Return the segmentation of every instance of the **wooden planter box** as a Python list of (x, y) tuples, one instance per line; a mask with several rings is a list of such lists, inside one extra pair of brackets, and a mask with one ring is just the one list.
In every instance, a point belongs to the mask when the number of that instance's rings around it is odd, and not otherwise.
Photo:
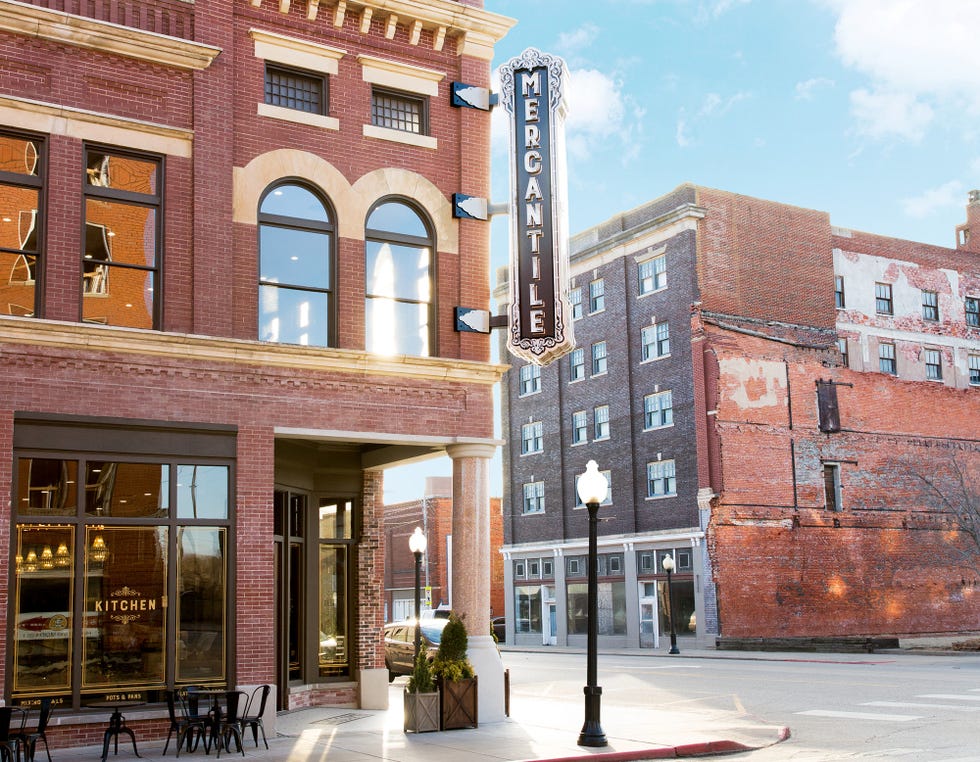
[(420, 733), (440, 730), (440, 692), (422, 693), (413, 693), (406, 690), (404, 694), (404, 731)]
[(445, 730), (478, 727), (478, 700), (477, 677), (458, 681), (440, 681), (440, 688), (442, 708), (441, 715), (441, 730)]

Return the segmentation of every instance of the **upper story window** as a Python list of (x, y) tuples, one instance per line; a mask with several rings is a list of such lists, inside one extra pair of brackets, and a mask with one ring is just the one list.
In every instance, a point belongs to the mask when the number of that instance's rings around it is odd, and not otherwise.
[(668, 356), (670, 352), (669, 331), (669, 323), (663, 322), (645, 326), (641, 332), (641, 362)]
[(938, 293), (934, 291), (921, 291), (922, 316), (924, 320), (933, 321), (938, 321), (940, 317), (938, 298)]
[(647, 464), (647, 474), (648, 488), (647, 497), (664, 497), (676, 495), (675, 461), (671, 459), (651, 462)]
[(334, 249), (335, 231), (332, 216), (324, 200), (310, 188), (294, 183), (284, 183), (271, 187), (261, 199), (259, 211), (259, 340), (263, 341), (311, 346), (332, 346), (335, 340)]
[[(600, 505), (606, 506), (612, 504), (613, 500), (613, 484), (610, 470), (602, 470), (600, 472), (606, 480), (608, 487), (606, 497)], [(573, 492), (576, 501), (575, 506), (577, 508), (585, 507), (585, 504), (581, 502), (578, 492), (578, 480), (582, 474), (576, 474)], [(585, 565), (583, 560), (583, 566), (582, 573), (585, 574)]]
[(577, 411), (572, 414), (572, 445), (585, 443), (587, 440), (587, 415), (586, 411)]
[(569, 370), (570, 382), (578, 381), (585, 377), (584, 348), (579, 347), (573, 350), (569, 355)]
[(594, 407), (594, 440), (603, 440), (610, 438), (609, 408), (607, 404)]
[(595, 376), (607, 373), (607, 346), (605, 341), (594, 343), (591, 348), (592, 358), (592, 375)]
[(582, 291), (581, 286), (570, 290), (568, 296), (571, 309), (572, 318), (574, 321), (583, 317)]
[(590, 282), (589, 291), (590, 289), (590, 304), (589, 308), (590, 314), (600, 312), (605, 309), (604, 279), (598, 279)]
[(85, 152), (84, 211), (85, 230), (82, 255), (82, 321), (139, 328), (158, 327), (160, 311), (160, 285), (162, 170), (162, 160), (157, 157), (87, 146)]
[(265, 103), (269, 105), (296, 110), (318, 115), (325, 115), (327, 111), (328, 88), (326, 75), (286, 67), (267, 63), (265, 71)]
[(893, 304), (892, 285), (878, 282), (875, 285), (876, 311), (878, 314), (889, 315), (894, 315)]
[(879, 344), (879, 366), (880, 372), (895, 375), (897, 374), (897, 367), (895, 349), (895, 344), (887, 342), (883, 342)]
[(542, 422), (538, 421), (525, 424), (522, 427), (522, 454), (539, 453), (543, 451), (543, 426)]
[(639, 295), (644, 295), (662, 289), (666, 287), (666, 255), (662, 254), (651, 259), (638, 263), (638, 281)]
[(428, 135), (428, 99), (424, 96), (375, 87), (372, 88), (371, 105), (372, 125), (420, 135)]
[(523, 484), (523, 513), (528, 514), (543, 513), (545, 509), (544, 481), (538, 481)]
[(519, 396), (525, 396), (531, 394), (537, 393), (541, 391), (541, 367), (534, 364), (530, 363), (520, 367), (520, 383)]
[(396, 354), (427, 356), (432, 355), (434, 317), (433, 256), (434, 244), (429, 225), (415, 209), (402, 201), (386, 201), (375, 207), (368, 217), (366, 235), (365, 337), (367, 351), (386, 355)]
[(672, 391), (663, 391), (644, 396), (644, 429), (648, 430), (673, 425)]
[(836, 308), (841, 309), (845, 307), (845, 303), (844, 280), (843, 276), (837, 275), (839, 276), (835, 276), (835, 304)]
[(980, 355), (976, 354), (972, 354), (968, 356), (969, 374), (969, 381), (970, 385), (980, 385)]
[(827, 510), (836, 512), (842, 510), (841, 495), (841, 488), (840, 465), (836, 463), (824, 463), (823, 467), (825, 506)]
[(837, 338), (837, 346), (841, 355), (843, 367), (849, 367), (848, 343), (846, 338)]
[(967, 326), (980, 327), (980, 297), (968, 297), (965, 298), (965, 318)]
[(937, 380), (941, 381), (943, 377), (942, 370), (941, 351), (937, 349), (927, 349), (924, 351), (926, 375), (926, 380)]
[(37, 312), (38, 289), (37, 282), (41, 246), (43, 183), (43, 159), (44, 143), (38, 138), (0, 134), (0, 234), (0, 309), (5, 315), (34, 316)]

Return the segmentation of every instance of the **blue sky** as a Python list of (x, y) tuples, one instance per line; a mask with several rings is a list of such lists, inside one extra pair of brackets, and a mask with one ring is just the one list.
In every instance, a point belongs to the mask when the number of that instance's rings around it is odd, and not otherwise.
[[(964, 221), (967, 191), (980, 187), (980, 62), (975, 35), (980, 26), (980, 0), (605, 0), (601, 3), (572, 0), (486, 0), (485, 9), (518, 19), (518, 24), (497, 47), (494, 69), (530, 46), (565, 58), (569, 69), (567, 134), (569, 227), (573, 234), (689, 182), (827, 212), (835, 225), (950, 247), (955, 246), (954, 227)], [(449, 475), (447, 458), (389, 472), (386, 481), (386, 501), (418, 498), (426, 475)], [(507, 130), (503, 108), (493, 114), (493, 202), (508, 199)], [(494, 266), (507, 263), (507, 222), (498, 217), (491, 227)], [(499, 463), (493, 463), (491, 494), (500, 495)]]

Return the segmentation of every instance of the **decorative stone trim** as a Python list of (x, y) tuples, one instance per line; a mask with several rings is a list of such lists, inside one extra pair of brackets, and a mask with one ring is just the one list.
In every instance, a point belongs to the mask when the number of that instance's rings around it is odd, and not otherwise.
[(337, 131), (341, 128), (338, 118), (305, 112), (294, 109), (259, 103), (256, 110), (258, 115), (307, 125), (329, 130)]
[(444, 72), (433, 70), (367, 55), (359, 55), (357, 60), (362, 65), (362, 78), (366, 82), (397, 90), (434, 97), (438, 96), (438, 83), (446, 77)]
[(338, 61), (347, 54), (344, 50), (251, 27), (248, 34), (254, 39), (254, 54), (257, 58), (330, 75), (338, 75)]
[(436, 137), (371, 125), (363, 125), (363, 136), (369, 138), (381, 139), (434, 150), (438, 148), (438, 143)]

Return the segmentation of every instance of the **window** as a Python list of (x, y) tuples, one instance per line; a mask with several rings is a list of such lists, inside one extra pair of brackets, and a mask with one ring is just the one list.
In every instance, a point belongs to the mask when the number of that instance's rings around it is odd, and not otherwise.
[(837, 341), (837, 346), (841, 355), (843, 367), (849, 367), (848, 343), (846, 338), (839, 338)]
[(515, 621), (514, 625), (515, 633), (542, 633), (542, 590), (540, 585), (530, 585), (528, 586), (515, 586)]
[(672, 391), (664, 391), (644, 396), (644, 429), (648, 430), (673, 425)]
[(333, 346), (335, 333), (334, 262), (334, 228), (332, 216), (323, 199), (310, 188), (295, 183), (284, 183), (270, 187), (260, 202), (259, 215), (259, 341), (315, 346)]
[(388, 355), (399, 354), (429, 357), (433, 352), (434, 300), (433, 274), (434, 270), (433, 252), (435, 248), (428, 224), (414, 208), (401, 201), (386, 201), (375, 207), (368, 217), (366, 235), (366, 288), (365, 331), (367, 351)]
[(553, 561), (545, 558), (542, 562), (542, 578), (549, 578), (553, 577)]
[(161, 237), (162, 161), (156, 157), (118, 152), (89, 146), (85, 150), (84, 216), (85, 224), (82, 257), (82, 321), (138, 328), (156, 328), (159, 322), (160, 267)]
[(831, 380), (818, 380), (816, 384), (818, 413), (818, 426), (820, 431), (826, 433), (834, 433), (841, 431), (840, 414), (840, 409), (837, 390), (837, 383)]
[(543, 513), (545, 508), (544, 497), (544, 482), (538, 481), (537, 482), (525, 483), (523, 486), (523, 514)]
[(522, 454), (539, 453), (543, 451), (543, 423), (539, 421), (522, 425)]
[(841, 498), (840, 465), (835, 463), (824, 463), (823, 468), (825, 508), (830, 511), (839, 511), (842, 509)]
[(583, 317), (582, 289), (580, 287), (569, 290), (569, 302), (571, 306), (572, 319), (575, 320), (579, 319)]
[(515, 561), (515, 577), (523, 579), (526, 578), (526, 565), (524, 561)]
[(639, 295), (644, 295), (662, 289), (666, 287), (666, 258), (665, 253), (661, 255), (638, 264), (638, 277)]
[(647, 470), (648, 488), (647, 497), (656, 498), (676, 495), (675, 461), (671, 459), (647, 463)]
[(541, 390), (541, 367), (533, 364), (528, 364), (520, 367), (520, 388), (519, 395), (524, 396), (540, 392)]
[(569, 355), (569, 368), (570, 382), (578, 381), (585, 377), (584, 348), (575, 348)]
[[(600, 471), (606, 480), (608, 486), (606, 499), (600, 504), (604, 506), (611, 505), (613, 500), (613, 485), (611, 475), (611, 471), (607, 470)], [(573, 492), (575, 496), (575, 507), (580, 508), (585, 507), (578, 495), (578, 490), (577, 490), (579, 475), (576, 474)]]
[(605, 341), (593, 344), (591, 348), (592, 360), (592, 375), (595, 376), (607, 373), (607, 346)]
[(609, 409), (608, 405), (594, 407), (594, 440), (608, 439), (610, 435), (609, 414)]
[(604, 279), (598, 279), (590, 282), (589, 290), (590, 292), (590, 314), (603, 311), (605, 308)]
[(892, 285), (879, 282), (875, 284), (876, 310), (877, 314), (889, 315), (893, 315)]
[(428, 135), (427, 97), (383, 89), (375, 87), (372, 91), (372, 125), (422, 135)]
[(587, 415), (586, 411), (578, 411), (573, 413), (572, 418), (572, 445), (585, 443), (587, 440)]
[(879, 344), (879, 368), (880, 372), (895, 375), (897, 374), (897, 368), (895, 350), (895, 345), (891, 343), (883, 342)]
[(327, 111), (327, 79), (325, 75), (289, 68), (267, 63), (265, 73), (265, 104), (282, 107), (319, 115), (325, 115)]
[(528, 577), (534, 579), (540, 578), (540, 559), (530, 559), (528, 562)]
[(845, 307), (844, 280), (843, 276), (835, 276), (835, 304), (836, 308), (841, 309)]
[[(598, 614), (596, 625), (597, 634), (602, 636), (625, 635), (627, 630), (627, 618), (626, 585), (625, 581), (604, 581), (597, 584)], [(579, 582), (567, 586), (566, 595), (567, 631), (569, 635), (588, 635), (588, 584)]]
[(939, 321), (939, 316), (938, 293), (934, 291), (921, 291), (922, 315), (923, 319), (929, 321)]
[(980, 355), (971, 354), (968, 359), (969, 367), (969, 383), (972, 385), (980, 385)]
[(925, 349), (924, 354), (925, 358), (926, 380), (942, 380), (942, 374), (941, 351), (936, 349)]
[(980, 297), (965, 297), (965, 318), (967, 326), (980, 327)]
[(7, 222), (0, 227), (0, 306), (3, 314), (33, 317), (37, 312), (38, 291), (37, 284), (39, 258), (41, 254), (41, 236), (43, 213), (41, 202), (43, 195), (43, 158), (44, 144), (40, 139), (0, 134), (0, 197), (2, 201), (0, 216)]
[(579, 558), (570, 558), (567, 559), (567, 572), (568, 576), (583, 576), (585, 572), (582, 569), (583, 564)]
[(669, 324), (665, 322), (645, 326), (641, 332), (641, 361), (647, 361), (664, 357), (670, 354), (669, 329)]

